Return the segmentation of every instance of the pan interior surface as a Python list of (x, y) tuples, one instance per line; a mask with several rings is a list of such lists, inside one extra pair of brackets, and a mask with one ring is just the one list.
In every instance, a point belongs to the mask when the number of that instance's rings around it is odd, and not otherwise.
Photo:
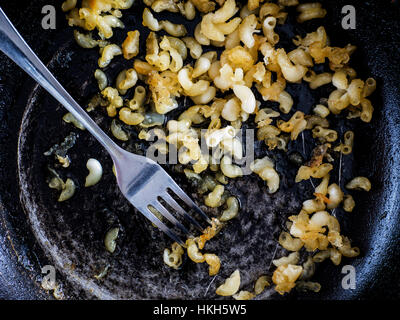
[[(313, 189), (308, 180), (296, 185), (293, 180), (299, 167), (290, 161), (288, 155), (298, 153), (307, 161), (315, 144), (306, 132), (304, 139), (290, 143), (288, 153), (280, 151), (268, 151), (264, 144), (257, 144), (255, 152), (257, 158), (267, 155), (275, 160), (281, 177), (281, 187), (277, 193), (270, 195), (263, 181), (253, 176), (231, 181), (226, 188), (240, 199), (241, 207), (240, 216), (229, 223), (205, 248), (207, 252), (217, 253), (221, 260), (221, 271), (215, 278), (209, 276), (207, 264), (194, 264), (185, 257), (180, 271), (172, 269), (163, 264), (162, 251), (172, 243), (130, 205), (120, 193), (113, 174), (111, 159), (90, 134), (62, 121), (65, 110), (37, 85), (29, 97), (19, 133), (18, 162), (20, 197), (36, 238), (55, 267), (73, 285), (75, 297), (93, 297), (104, 299), (215, 299), (215, 288), (237, 268), (241, 273), (241, 289), (251, 291), (255, 281), (259, 276), (273, 273), (272, 259), (288, 254), (278, 244), (277, 240), (288, 216), (299, 212), (302, 202), (312, 197)], [(348, 42), (358, 44), (360, 53), (356, 53), (354, 65), (362, 77), (373, 76), (377, 78), (379, 87), (373, 102), (376, 109), (372, 124), (350, 123), (342, 116), (334, 121), (340, 135), (351, 128), (356, 134), (354, 153), (350, 156), (334, 159), (341, 162), (341, 169), (332, 174), (332, 180), (341, 181), (341, 187), (355, 175), (364, 175), (371, 179), (374, 189), (368, 196), (358, 193), (354, 195), (357, 205), (352, 215), (338, 209), (336, 213), (344, 232), (363, 253), (360, 257), (342, 262), (355, 266), (360, 285), (355, 291), (346, 291), (341, 286), (342, 270), (327, 263), (319, 265), (314, 280), (322, 284), (321, 293), (290, 293), (301, 298), (351, 298), (365, 290), (377, 270), (385, 264), (378, 252), (395, 244), (392, 236), (398, 217), (399, 194), (394, 183), (398, 177), (399, 152), (393, 149), (400, 137), (398, 127), (399, 112), (396, 108), (400, 99), (395, 80), (388, 84), (386, 77), (396, 76), (388, 60), (375, 61), (371, 55), (382, 58), (382, 51), (368, 47), (364, 31), (346, 32), (340, 29), (340, 0), (336, 5), (324, 3), (329, 13), (326, 20), (312, 22), (305, 27), (307, 32), (315, 30), (321, 24), (327, 27), (327, 31), (335, 45), (344, 45)], [(82, 50), (73, 40), (71, 29), (62, 30), (63, 43), (48, 65), (50, 69), (83, 108), (98, 90), (93, 74), (97, 66), (98, 53), (96, 49)], [(328, 89), (312, 91), (305, 85), (288, 85), (288, 91), (292, 94), (298, 109), (309, 112), (321, 97), (326, 97)], [(49, 167), (55, 169), (63, 179), (71, 178), (77, 186), (76, 194), (68, 201), (57, 203), (58, 192), (48, 187)], [(57, 167), (55, 157), (43, 155), (54, 145), (61, 143), (72, 131), (78, 138), (68, 153), (72, 163), (68, 168)], [(86, 162), (90, 157), (101, 161), (104, 173), (101, 181), (93, 187), (85, 188)], [(211, 216), (217, 214), (203, 205), (203, 200), (181, 173), (167, 167), (171, 174), (183, 188)], [(139, 3), (125, 13), (123, 20), (127, 26), (137, 26), (142, 31), (140, 20), (143, 9)], [(112, 254), (105, 250), (104, 235), (114, 226), (120, 229), (116, 251)], [(119, 144), (128, 151), (143, 153), (145, 146), (138, 140), (136, 130), (126, 128), (131, 136), (130, 140)], [(127, 62), (117, 57), (106, 71), (109, 79), (114, 79), (121, 70), (128, 67)], [(110, 136), (110, 120), (99, 107), (90, 114)], [(257, 299), (280, 298), (271, 287), (263, 292)], [(290, 26), (281, 30), (283, 36), (295, 35), (299, 28)], [(123, 39), (125, 30), (115, 35), (118, 40)], [(359, 22), (368, 31), (371, 24)]]

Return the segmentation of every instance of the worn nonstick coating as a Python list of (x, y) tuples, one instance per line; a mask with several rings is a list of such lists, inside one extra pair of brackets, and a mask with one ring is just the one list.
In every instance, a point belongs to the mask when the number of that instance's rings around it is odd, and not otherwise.
[[(66, 298), (214, 298), (214, 288), (238, 265), (242, 272), (244, 288), (248, 289), (258, 275), (271, 272), (273, 268), (268, 269), (272, 256), (283, 254), (284, 250), (275, 252), (278, 230), (289, 214), (298, 211), (299, 201), (308, 197), (312, 189), (305, 183), (294, 201), (296, 194), (288, 181), (292, 180), (296, 169), (281, 153), (275, 153), (281, 169), (286, 168), (281, 191), (272, 197), (265, 194), (262, 184), (250, 178), (232, 185), (233, 193), (239, 195), (244, 209), (239, 220), (233, 223), (206, 248), (220, 255), (224, 262), (221, 273), (206, 290), (211, 280), (204, 265), (184, 264), (183, 271), (173, 272), (162, 265), (161, 251), (169, 241), (156, 231), (124, 201), (118, 192), (110, 172), (111, 162), (95, 141), (85, 132), (80, 132), (62, 123), (61, 118), (65, 111), (21, 71), (2, 55), (0, 66), (0, 114), (1, 118), (0, 189), (1, 218), (0, 239), (0, 298), (51, 298), (40, 287), (42, 265), (51, 264), (57, 267), (57, 279)], [(399, 216), (399, 115), (400, 27), (398, 6), (387, 1), (324, 1), (329, 13), (323, 23), (332, 39), (334, 45), (356, 44), (360, 49), (352, 60), (361, 77), (373, 76), (378, 82), (378, 89), (373, 100), (376, 110), (372, 124), (355, 123), (356, 141), (353, 166), (347, 158), (343, 161), (342, 185), (353, 175), (365, 175), (371, 178), (373, 189), (368, 195), (355, 193), (357, 208), (352, 214), (337, 213), (344, 230), (361, 249), (362, 255), (356, 259), (344, 260), (342, 264), (352, 264), (357, 270), (357, 286), (355, 290), (342, 290), (340, 269), (324, 262), (318, 269), (314, 279), (323, 285), (320, 294), (302, 294), (292, 293), (286, 298), (343, 299), (382, 297), (394, 298), (399, 296), (399, 285), (393, 280), (398, 272)], [(72, 95), (83, 105), (96, 89), (91, 73), (95, 68), (97, 52), (80, 49), (72, 40), (72, 30), (66, 26), (63, 14), (58, 10), (57, 30), (45, 31), (40, 28), (41, 7), (49, 2), (38, 1), (25, 6), (21, 15), (21, 4), (2, 3), (2, 7), (29, 43)], [(70, 170), (62, 171), (80, 184), (76, 197), (61, 205), (56, 202), (56, 194), (48, 189), (45, 183), (46, 166), (55, 162), (41, 155), (52, 145), (60, 142), (71, 130), (80, 134), (77, 144), (71, 151), (72, 163)], [(89, 157), (101, 159), (106, 172), (103, 183), (88, 191), (82, 186), (86, 173), (84, 165)], [(115, 225), (122, 226), (122, 236), (119, 241), (117, 252), (112, 256), (105, 252), (102, 240), (107, 229)], [(357, 30), (345, 31), (340, 28), (341, 6), (352, 3), (357, 9)], [(306, 90), (292, 86), (297, 105), (302, 110), (308, 110), (321, 93), (310, 93)], [(101, 281), (96, 281), (92, 276), (110, 263), (110, 274)], [(139, 23), (133, 11), (124, 13), (124, 21), (129, 27)], [(123, 59), (117, 60), (106, 72), (111, 78), (122, 68)], [(94, 114), (104, 129), (108, 126), (100, 112)], [(280, 298), (269, 289), (261, 298)], [(304, 27), (308, 31), (315, 29), (319, 22), (311, 22)], [(338, 124), (342, 131), (348, 126), (343, 119), (339, 119)], [(174, 173), (178, 180), (190, 191), (179, 174)], [(309, 156), (312, 146), (308, 145), (304, 157)], [(300, 146), (295, 144), (290, 147), (302, 153)], [(142, 146), (126, 144), (134, 151)]]

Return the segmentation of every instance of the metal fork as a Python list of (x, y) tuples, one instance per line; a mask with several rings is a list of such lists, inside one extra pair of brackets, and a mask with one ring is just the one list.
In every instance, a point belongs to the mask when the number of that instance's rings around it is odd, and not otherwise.
[(176, 227), (180, 229), (187, 236), (192, 236), (187, 228), (180, 222), (173, 215), (159, 200), (162, 199), (179, 214), (185, 218), (199, 230), (203, 230), (200, 224), (180, 206), (168, 192), (172, 192), (177, 196), (191, 209), (198, 213), (207, 222), (212, 223), (207, 216), (186, 194), (164, 170), (160, 165), (148, 158), (127, 152), (113, 142), (67, 92), (44, 65), (26, 43), (0, 7), (0, 49), (44, 88), (57, 100), (101, 143), (111, 156), (115, 166), (118, 185), (121, 191), (131, 204), (137, 208), (140, 212), (173, 240), (183, 245), (184, 243), (177, 234), (156, 217), (149, 208), (151, 206)]

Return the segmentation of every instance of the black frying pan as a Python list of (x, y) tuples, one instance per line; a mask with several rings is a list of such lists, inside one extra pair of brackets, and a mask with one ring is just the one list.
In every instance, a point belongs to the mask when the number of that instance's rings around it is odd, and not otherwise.
[[(272, 196), (266, 195), (262, 183), (250, 178), (234, 183), (228, 188), (240, 197), (243, 208), (240, 217), (210, 243), (208, 250), (219, 254), (224, 263), (219, 276), (212, 282), (204, 265), (195, 265), (186, 260), (181, 271), (173, 271), (162, 264), (161, 252), (170, 241), (149, 225), (120, 195), (111, 172), (111, 161), (97, 143), (88, 135), (63, 124), (61, 117), (66, 111), (5, 57), (0, 54), (0, 206), (0, 299), (50, 299), (52, 295), (40, 288), (43, 265), (54, 265), (57, 270), (57, 280), (65, 298), (137, 298), (215, 298), (215, 287), (238, 266), (241, 270), (244, 289), (248, 289), (259, 275), (273, 272), (270, 264), (272, 257), (286, 254), (275, 243), (288, 215), (298, 211), (300, 203), (313, 192), (309, 184), (303, 184), (296, 188), (290, 183), (297, 169), (284, 153), (271, 154), (279, 164), (278, 170), (285, 173), (280, 191)], [(342, 133), (350, 128), (356, 131), (356, 146), (351, 158), (343, 160), (343, 169), (340, 173), (342, 185), (354, 175), (369, 176), (374, 187), (369, 194), (355, 193), (357, 208), (352, 214), (337, 213), (344, 231), (361, 250), (361, 257), (344, 260), (339, 268), (327, 263), (319, 265), (314, 279), (323, 285), (319, 294), (293, 292), (285, 298), (320, 299), (398, 298), (400, 287), (395, 280), (399, 271), (399, 246), (400, 112), (400, 12), (398, 4), (388, 1), (340, 1), (322, 1), (329, 14), (323, 22), (334, 45), (355, 44), (360, 48), (351, 60), (362, 78), (372, 76), (378, 80), (378, 89), (373, 99), (376, 110), (371, 124), (349, 123), (339, 116), (334, 122)], [(97, 50), (83, 50), (76, 45), (57, 1), (57, 30), (41, 29), (42, 6), (53, 2), (43, 1), (10, 3), (1, 0), (1, 6), (23, 36), (60, 81), (83, 106), (97, 90), (92, 73), (96, 65)], [(45, 180), (50, 159), (42, 154), (72, 131), (79, 133), (78, 143), (71, 149), (72, 167), (62, 175), (80, 181), (76, 196), (68, 202), (58, 204), (54, 193), (48, 189)], [(106, 171), (102, 182), (89, 191), (81, 185), (86, 174), (85, 163), (89, 157), (100, 159)], [(296, 106), (307, 112), (318, 98), (327, 94), (322, 90), (315, 93), (293, 84), (288, 90), (295, 96)], [(341, 7), (352, 3), (357, 9), (357, 30), (344, 31), (341, 27)], [(116, 251), (112, 256), (104, 250), (103, 239), (108, 228), (118, 225), (122, 230)], [(344, 290), (341, 285), (341, 266), (352, 264), (357, 272), (356, 290)], [(294, 24), (280, 30), (283, 39), (301, 32), (314, 30), (322, 22), (312, 21), (301, 27)], [(131, 28), (140, 24), (141, 4), (124, 13), (123, 21)], [(116, 58), (106, 72), (110, 79), (130, 63)], [(130, 130), (132, 140), (122, 146), (132, 151), (141, 152), (146, 146), (137, 143), (135, 130)], [(313, 145), (307, 142), (306, 151), (294, 142), (288, 153), (298, 152), (304, 159), (310, 156)], [(99, 110), (92, 115), (106, 131), (110, 121)], [(92, 278), (108, 265), (110, 271), (101, 281)], [(191, 188), (178, 172), (172, 173), (189, 193)], [(282, 298), (271, 290), (267, 290), (259, 299)], [(125, 31), (116, 31), (116, 41), (123, 39)], [(261, 147), (256, 150), (258, 157), (269, 153)], [(338, 180), (338, 172), (332, 178)]]

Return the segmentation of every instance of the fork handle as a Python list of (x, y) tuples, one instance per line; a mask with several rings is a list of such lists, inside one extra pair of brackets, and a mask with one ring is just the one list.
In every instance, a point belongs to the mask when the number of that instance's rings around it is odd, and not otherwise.
[(0, 7), (0, 49), (12, 60), (35, 80), (71, 113), (106, 149), (114, 159), (121, 155), (122, 149), (114, 143), (79, 105), (70, 95), (57, 80), (40, 60), (27, 44), (7, 17)]

